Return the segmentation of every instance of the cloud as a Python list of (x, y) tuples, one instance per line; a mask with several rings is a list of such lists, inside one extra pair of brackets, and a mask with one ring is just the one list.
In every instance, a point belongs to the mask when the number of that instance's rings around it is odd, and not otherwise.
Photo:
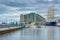
[(18, 10), (15, 10), (19, 8), (7, 6), (2, 4), (0, 4), (0, 14), (11, 12), (16, 12)]
[[(34, 1), (30, 0), (8, 0), (4, 1), (4, 0), (0, 2), (2, 4), (13, 7), (17, 7), (22, 8), (20, 9), (25, 11), (26, 10), (38, 10), (44, 7), (45, 8), (53, 4), (49, 1), (55, 1), (53, 0), (32, 0)], [(57, 1), (58, 1), (59, 0), (57, 0)]]
[[(45, 17), (44, 15), (47, 13), (48, 9), (48, 7), (52, 6), (54, 2), (55, 7), (55, 11), (54, 11), (56, 15), (56, 13), (60, 14), (60, 0), (0, 0), (0, 19), (2, 19), (2, 20), (6, 18), (10, 18), (9, 17), (12, 19), (16, 19), (15, 20), (19, 19), (21, 13), (22, 14), (26, 14), (31, 12), (35, 12)], [(59, 16), (58, 14), (57, 16)]]
[(55, 3), (59, 3), (59, 0), (55, 1), (57, 0), (53, 1), (55, 0), (1, 0), (3, 1), (0, 0), (0, 3), (3, 4), (10, 6), (17, 7), (25, 7), (34, 5), (42, 3), (43, 4), (48, 4)]

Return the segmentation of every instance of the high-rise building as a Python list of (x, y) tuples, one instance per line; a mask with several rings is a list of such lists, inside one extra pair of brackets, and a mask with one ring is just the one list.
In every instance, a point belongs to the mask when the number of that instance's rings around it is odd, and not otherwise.
[(23, 22), (45, 22), (45, 17), (44, 19), (41, 15), (33, 13), (28, 13), (30, 14), (24, 14), (26, 15), (21, 14), (20, 17), (20, 21)]

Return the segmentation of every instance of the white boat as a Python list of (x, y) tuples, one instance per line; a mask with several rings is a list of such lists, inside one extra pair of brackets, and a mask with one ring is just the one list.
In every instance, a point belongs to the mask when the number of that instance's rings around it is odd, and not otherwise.
[(38, 25), (34, 23), (31, 23), (31, 28), (38, 28)]

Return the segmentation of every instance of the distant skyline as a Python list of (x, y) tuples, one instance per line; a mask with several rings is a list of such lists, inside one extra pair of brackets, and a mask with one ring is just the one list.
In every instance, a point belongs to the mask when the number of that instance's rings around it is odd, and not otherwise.
[(54, 3), (55, 8), (54, 6), (55, 10), (54, 11), (56, 15), (55, 18), (60, 19), (59, 16), (60, 18), (60, 0), (0, 0), (0, 22), (1, 22), (7, 19), (7, 21), (11, 21), (9, 20), (12, 19), (16, 21), (19, 21), (20, 17), (19, 19), (20, 15), (20, 14), (24, 14), (32, 12), (35, 12), (43, 16), (43, 17), (47, 17), (45, 16), (44, 16), (48, 11), (48, 7), (52, 6)]

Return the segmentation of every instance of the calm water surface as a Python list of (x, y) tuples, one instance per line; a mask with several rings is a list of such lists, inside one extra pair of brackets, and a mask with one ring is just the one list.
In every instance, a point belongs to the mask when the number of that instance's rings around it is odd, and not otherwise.
[(41, 26), (41, 28), (26, 28), (19, 30), (8, 33), (1, 35), (0, 36), (0, 40), (60, 40), (60, 27), (47, 26)]

